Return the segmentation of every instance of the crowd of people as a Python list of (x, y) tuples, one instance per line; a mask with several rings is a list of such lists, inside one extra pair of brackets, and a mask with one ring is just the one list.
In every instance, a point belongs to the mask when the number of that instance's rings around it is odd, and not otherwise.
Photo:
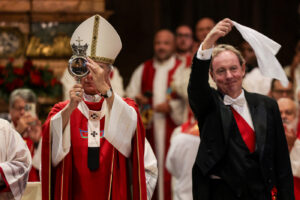
[[(229, 18), (216, 23), (210, 18), (202, 18), (197, 22), (194, 30), (187, 25), (179, 25), (174, 31), (163, 29), (156, 32), (153, 42), (153, 57), (137, 66), (131, 77), (128, 87), (124, 88), (121, 75), (113, 63), (122, 47), (121, 39), (113, 27), (102, 16), (96, 15), (84, 21), (74, 32), (70, 41), (74, 55), (87, 57), (88, 75), (78, 80), (65, 71), (61, 80), (64, 90), (63, 101), (54, 105), (43, 125), (38, 117), (36, 95), (29, 89), (17, 89), (11, 93), (9, 101), (9, 113), (0, 114), (0, 134), (0, 199), (21, 199), (28, 182), (39, 182), (42, 193), (36, 193), (36, 199), (111, 199), (198, 200), (238, 199), (248, 200), (300, 199), (300, 119), (300, 39), (296, 45), (294, 57), (290, 65), (283, 68), (289, 80), (287, 85), (279, 80), (261, 74), (256, 53), (248, 42), (244, 40), (237, 48), (227, 44), (219, 44), (218, 39), (227, 35), (234, 25)], [(89, 47), (84, 51), (78, 51), (85, 43)]]

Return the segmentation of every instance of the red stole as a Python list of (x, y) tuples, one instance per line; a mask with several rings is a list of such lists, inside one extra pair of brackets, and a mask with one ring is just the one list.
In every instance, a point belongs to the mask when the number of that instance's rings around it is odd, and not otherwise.
[(255, 150), (255, 133), (254, 131), (245, 120), (234, 108), (230, 107), (232, 111), (236, 122), (240, 133), (246, 145), (251, 153), (253, 153)]
[[(31, 171), (30, 169), (28, 181), (31, 182), (35, 182), (40, 181), (39, 174), (38, 170), (36, 169), (32, 166)], [(25, 142), (26, 143), (31, 155), (31, 158), (33, 158), (34, 154), (34, 144), (32, 140), (30, 138), (26, 137), (27, 138), (23, 138), (23, 139)]]
[[(153, 59), (152, 59), (145, 62), (144, 65), (142, 76), (141, 90), (144, 95), (147, 91), (153, 94), (153, 84), (155, 75), (155, 71), (156, 71), (153, 65)], [(166, 115), (166, 129), (165, 134), (166, 132), (165, 141), (165, 155), (164, 161), (165, 159), (170, 145), (170, 141), (171, 135), (173, 131), (176, 127), (176, 125), (171, 118), (170, 115)], [(171, 200), (171, 176), (165, 166), (164, 168), (164, 199), (167, 200)], [(170, 71), (169, 69), (167, 85), (168, 83), (168, 89), (166, 92), (168, 96), (167, 99), (170, 98), (177, 96), (171, 90), (171, 89), (170, 85), (173, 80), (173, 75), (181, 63), (182, 62), (178, 59), (177, 58), (174, 66)], [(151, 146), (155, 153), (155, 142), (153, 131), (153, 123), (151, 127), (151, 128), (147, 130), (146, 131), (146, 136)], [(153, 103), (152, 97), (150, 100), (151, 107), (153, 107), (152, 103)]]
[(192, 56), (191, 55), (187, 55), (186, 58), (186, 68), (190, 68), (192, 64)]
[[(74, 110), (70, 117), (71, 133), (71, 146), (70, 151), (62, 161), (55, 167), (51, 167), (51, 138), (49, 134), (50, 124), (51, 117), (64, 108), (68, 101), (54, 105), (43, 127), (42, 163), (42, 196), (43, 200), (58, 199), (83, 199), (87, 200), (92, 199), (104, 199), (109, 200), (130, 199), (130, 184), (128, 184), (127, 165), (126, 166), (127, 159), (120, 153), (103, 137), (100, 142), (100, 162), (99, 169), (92, 172), (88, 169), (87, 160), (87, 139), (85, 130), (87, 130), (87, 120), (78, 109)], [(144, 163), (144, 149), (145, 133), (137, 110), (138, 121), (136, 133), (132, 140), (132, 152), (130, 161), (132, 161), (132, 170), (133, 200), (146, 200), (147, 198)], [(93, 109), (100, 110), (102, 103), (87, 103), (88, 109)], [(137, 109), (137, 107), (131, 99), (124, 99), (129, 105)], [(101, 130), (104, 126), (104, 119), (100, 121)]]

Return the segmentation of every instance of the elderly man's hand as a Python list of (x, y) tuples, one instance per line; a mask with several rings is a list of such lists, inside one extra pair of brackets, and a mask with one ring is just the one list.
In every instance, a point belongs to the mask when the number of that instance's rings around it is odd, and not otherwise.
[(19, 133), (23, 136), (27, 136), (28, 135), (24, 135), (29, 128), (30, 128), (30, 124), (34, 122), (35, 120), (35, 118), (30, 115), (32, 114), (26, 113), (21, 117), (20, 118), (17, 123), (16, 130)]
[(82, 101), (83, 97), (83, 89), (81, 84), (75, 84), (71, 90), (69, 92), (70, 102), (68, 106), (68, 109), (69, 107), (70, 111), (72, 111), (77, 108), (78, 104)]
[(233, 25), (232, 21), (228, 18), (226, 18), (217, 23), (214, 27), (208, 34), (203, 42), (202, 47), (203, 50), (208, 49), (213, 47), (213, 46), (220, 37), (223, 37), (228, 34), (231, 30)]
[(159, 104), (154, 107), (154, 109), (157, 113), (158, 112), (166, 114), (171, 112), (171, 108), (168, 102), (164, 102), (164, 103)]
[(87, 58), (88, 62), (87, 65), (93, 78), (94, 82), (96, 86), (96, 87), (101, 94), (106, 94), (106, 93), (110, 88), (108, 77), (108, 70), (110, 73), (110, 70), (108, 69), (104, 69), (104, 68), (108, 68), (110, 67), (105, 64), (102, 64), (106, 66), (103, 66), (103, 68), (99, 66), (98, 64), (91, 59), (89, 58)]
[(28, 133), (29, 138), (35, 143), (38, 143), (41, 137), (42, 128), (41, 127), (41, 121), (36, 118), (35, 119), (35, 120), (33, 124), (31, 125), (29, 130)]

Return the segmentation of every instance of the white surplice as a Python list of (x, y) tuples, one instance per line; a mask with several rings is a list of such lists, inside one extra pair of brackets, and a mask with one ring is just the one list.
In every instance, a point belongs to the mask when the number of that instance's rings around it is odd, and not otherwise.
[(198, 150), (200, 142), (200, 137), (190, 134), (182, 133), (182, 126), (178, 126), (172, 134), (170, 147), (167, 155), (166, 162), (166, 166), (168, 170), (172, 175), (172, 186), (173, 200), (189, 200), (193, 199), (192, 192), (192, 168), (194, 164)]
[[(21, 199), (23, 193), (26, 187), (27, 182), (29, 173), (31, 168), (31, 162), (32, 162), (30, 153), (27, 146), (22, 138), (19, 133), (16, 132), (9, 123), (9, 122), (0, 118), (0, 167), (10, 188), (10, 192), (6, 192), (0, 193), (0, 200)], [(0, 180), (3, 186), (3, 181), (4, 177), (1, 176)]]
[(244, 79), (243, 80), (243, 88), (247, 90), (249, 92), (258, 93), (264, 95), (268, 95), (269, 92), (271, 87), (272, 78), (267, 77), (262, 75), (261, 70), (260, 72), (259, 68), (255, 68), (250, 71), (250, 72), (246, 74)]

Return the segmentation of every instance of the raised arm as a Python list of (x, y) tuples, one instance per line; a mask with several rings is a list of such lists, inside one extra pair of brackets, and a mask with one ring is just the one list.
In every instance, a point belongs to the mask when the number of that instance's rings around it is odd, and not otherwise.
[(189, 102), (192, 109), (194, 113), (200, 124), (202, 123), (204, 118), (207, 114), (207, 113), (213, 109), (213, 105), (212, 90), (210, 87), (208, 82), (209, 76), (208, 76), (211, 59), (212, 50), (213, 46), (220, 37), (223, 37), (231, 31), (232, 25), (231, 20), (226, 18), (218, 23), (209, 33), (206, 37), (204, 41), (201, 45), (193, 60), (192, 69), (189, 82), (188, 89)]

